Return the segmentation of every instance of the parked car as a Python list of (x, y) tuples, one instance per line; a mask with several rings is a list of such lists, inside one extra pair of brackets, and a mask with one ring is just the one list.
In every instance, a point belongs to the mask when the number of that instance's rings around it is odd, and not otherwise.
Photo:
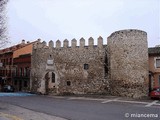
[(153, 90), (149, 93), (151, 94), (149, 94), (152, 99), (157, 98), (159, 98), (160, 100), (160, 87), (157, 87), (153, 88)]
[(2, 89), (3, 92), (14, 92), (14, 87), (11, 85), (5, 85)]

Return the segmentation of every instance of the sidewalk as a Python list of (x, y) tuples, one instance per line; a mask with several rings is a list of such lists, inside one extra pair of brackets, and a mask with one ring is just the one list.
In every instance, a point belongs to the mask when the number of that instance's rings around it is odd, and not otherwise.
[(49, 115), (42, 113), (37, 112), (23, 108), (16, 106), (4, 103), (1, 103), (0, 101), (0, 120), (66, 120), (66, 119), (54, 116)]
[(24, 120), (16, 116), (4, 113), (0, 112), (0, 120)]

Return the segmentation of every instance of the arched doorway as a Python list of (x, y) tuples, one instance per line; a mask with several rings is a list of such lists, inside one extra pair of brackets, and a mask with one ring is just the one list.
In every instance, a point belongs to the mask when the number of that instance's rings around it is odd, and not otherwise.
[(55, 94), (56, 90), (56, 85), (55, 87), (56, 81), (56, 76), (54, 72), (48, 72), (46, 73), (44, 79), (45, 77), (45, 87), (44, 85), (45, 89), (44, 87), (45, 91), (45, 94), (49, 94), (51, 91), (53, 93), (54, 92)]

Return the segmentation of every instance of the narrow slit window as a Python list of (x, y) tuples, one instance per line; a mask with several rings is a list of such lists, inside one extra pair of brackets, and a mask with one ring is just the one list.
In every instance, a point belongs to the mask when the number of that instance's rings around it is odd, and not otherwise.
[(70, 86), (71, 85), (71, 81), (67, 81), (67, 86)]
[(88, 64), (84, 64), (84, 69), (87, 70), (89, 69), (89, 65)]
[(52, 72), (52, 83), (55, 83), (55, 73)]

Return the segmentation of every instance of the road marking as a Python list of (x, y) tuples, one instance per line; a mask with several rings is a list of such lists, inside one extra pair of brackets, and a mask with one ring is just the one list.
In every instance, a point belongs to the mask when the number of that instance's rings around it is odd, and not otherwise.
[(152, 102), (147, 104), (145, 107), (149, 107), (153, 105), (157, 105), (155, 104), (159, 101), (157, 100), (156, 100)]
[(13, 115), (7, 114), (0, 112), (0, 117), (11, 118), (13, 120), (24, 120), (18, 117)]
[(136, 101), (131, 101), (121, 100), (117, 100), (117, 102), (121, 102), (130, 103), (143, 104), (148, 104), (148, 102), (144, 102)]
[[(146, 108), (147, 107), (154, 105), (159, 106), (160, 106), (160, 103), (156, 103), (158, 102), (158, 100), (151, 102), (152, 103), (148, 102), (135, 101), (129, 100), (131, 101), (127, 100), (121, 100), (121, 98), (120, 97), (113, 99), (106, 99), (102, 98), (104, 99), (100, 98), (94, 98), (80, 97), (69, 97), (68, 100), (86, 100), (99, 101), (103, 101), (101, 103), (103, 104), (111, 102), (120, 102), (125, 103), (140, 104), (144, 104)], [(65, 98), (67, 97), (55, 96), (51, 96), (54, 98)]]
[(117, 98), (114, 99), (101, 102), (101, 103), (105, 104), (103, 103), (116, 102), (128, 103), (139, 104), (145, 104), (145, 107), (149, 107), (153, 105), (160, 106), (160, 104), (156, 102), (158, 102), (158, 100), (154, 101), (150, 103), (151, 102), (146, 102), (134, 101), (120, 100)]
[(106, 103), (116, 101), (120, 98), (116, 98), (114, 99), (101, 102), (102, 103)]
[(93, 98), (79, 97), (71, 97), (67, 99), (70, 100), (86, 100), (99, 101), (103, 101), (101, 103), (103, 104), (111, 102), (119, 102), (126, 103), (139, 104), (143, 104), (147, 107), (148, 105), (148, 107), (152, 105), (156, 105), (160, 106), (160, 104), (156, 102), (159, 102), (157, 101), (155, 102), (154, 100), (152, 103), (148, 102), (134, 101), (122, 100), (119, 99), (121, 98), (109, 99), (97, 99)]
[(80, 97), (71, 97), (67, 99), (70, 100), (87, 100), (100, 101), (104, 101), (106, 99), (98, 99), (92, 98)]

